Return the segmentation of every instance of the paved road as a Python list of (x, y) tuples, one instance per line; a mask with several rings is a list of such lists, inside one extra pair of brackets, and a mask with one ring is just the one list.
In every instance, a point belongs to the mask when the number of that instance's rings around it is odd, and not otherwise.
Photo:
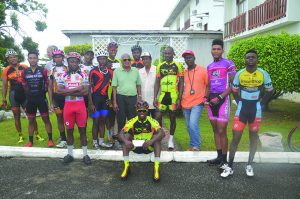
[(234, 175), (228, 179), (221, 179), (218, 174), (216, 167), (212, 167), (202, 163), (163, 163), (161, 171), (162, 177), (162, 181), (158, 184), (153, 183), (151, 179), (152, 167), (152, 163), (132, 163), (132, 172), (127, 182), (121, 181), (118, 177), (121, 171), (122, 163), (118, 162), (93, 161), (92, 166), (85, 166), (81, 161), (77, 160), (69, 165), (62, 165), (61, 159), (4, 158), (0, 158), (0, 198), (97, 198), (161, 198), (168, 199), (183, 198), (187, 199), (192, 198), (220, 198), (224, 199), (228, 198), (232, 199), (237, 198), (284, 198), (293, 199), (300, 198), (300, 164), (256, 164), (254, 168), (256, 176), (252, 178), (246, 178), (244, 171), (244, 164), (240, 163), (236, 165)]

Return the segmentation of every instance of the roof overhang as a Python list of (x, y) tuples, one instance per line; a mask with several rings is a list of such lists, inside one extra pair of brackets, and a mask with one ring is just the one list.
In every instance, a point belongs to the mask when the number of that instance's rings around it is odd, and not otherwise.
[(174, 20), (176, 20), (176, 19), (181, 12), (189, 2), (191, 0), (179, 0), (179, 1), (173, 10), (170, 14), (163, 26), (166, 27), (170, 27)]

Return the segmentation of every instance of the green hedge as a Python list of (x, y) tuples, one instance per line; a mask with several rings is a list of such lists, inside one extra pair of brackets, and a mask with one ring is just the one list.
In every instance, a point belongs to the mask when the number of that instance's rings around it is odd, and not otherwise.
[(82, 54), (80, 55), (84, 55), (84, 53), (88, 50), (92, 50), (92, 45), (90, 44), (74, 44), (76, 45), (65, 46), (64, 49), (65, 54), (66, 54), (70, 52), (76, 52)]
[(258, 35), (254, 37), (238, 41), (239, 42), (234, 43), (227, 54), (228, 58), (234, 61), (238, 69), (245, 68), (245, 52), (250, 49), (255, 49), (258, 53), (258, 59), (259, 61), (258, 66), (266, 70), (270, 74), (274, 87), (276, 91), (287, 92), (299, 92), (300, 90), (299, 84), (300, 80), (300, 36), (295, 34), (294, 35), (283, 32), (283, 33), (275, 35), (267, 34), (269, 35)]

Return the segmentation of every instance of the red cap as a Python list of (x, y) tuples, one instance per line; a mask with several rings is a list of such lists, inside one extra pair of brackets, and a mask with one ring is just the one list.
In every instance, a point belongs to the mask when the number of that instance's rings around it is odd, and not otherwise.
[(185, 50), (182, 55), (182, 57), (185, 57), (187, 55), (191, 55), (195, 56), (194, 52), (191, 50)]

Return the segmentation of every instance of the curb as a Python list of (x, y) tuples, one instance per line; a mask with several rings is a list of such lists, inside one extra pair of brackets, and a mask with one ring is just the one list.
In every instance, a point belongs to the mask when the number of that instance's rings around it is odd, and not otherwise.
[[(0, 146), (0, 157), (16, 157), (51, 158), (63, 158), (67, 153), (67, 149), (47, 148), (32, 147), (34, 148), (20, 147)], [(208, 159), (212, 159), (216, 157), (216, 152), (212, 151), (202, 151), (198, 152), (182, 151), (168, 152), (170, 151), (161, 151), (161, 162), (169, 162), (173, 161), (178, 162), (206, 162)], [(300, 152), (257, 152), (254, 159), (254, 162), (259, 163), (300, 163)], [(123, 161), (122, 151), (112, 150), (88, 150), (88, 153), (91, 159), (113, 161)], [(136, 154), (130, 151), (130, 161), (135, 162), (147, 162), (154, 161), (154, 154)], [(235, 162), (247, 162), (249, 153), (247, 152), (237, 152), (235, 158)], [(82, 159), (82, 149), (74, 149), (74, 159)]]

